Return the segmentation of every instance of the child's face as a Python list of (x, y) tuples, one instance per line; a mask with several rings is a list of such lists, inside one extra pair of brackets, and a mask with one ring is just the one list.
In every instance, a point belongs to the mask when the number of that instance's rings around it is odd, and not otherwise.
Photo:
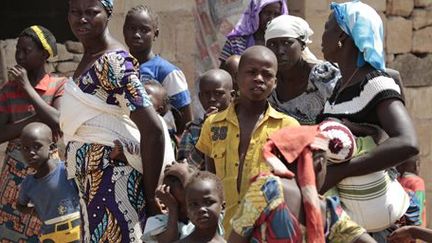
[(200, 85), (199, 98), (201, 103), (203, 107), (206, 111), (211, 107), (217, 108), (218, 112), (219, 111), (225, 110), (229, 105), (232, 99), (232, 90), (229, 89), (226, 84), (228, 82), (232, 82), (231, 80), (227, 80), (223, 81), (215, 79), (213, 80), (202, 80), (202, 83)]
[(257, 53), (260, 50), (254, 49), (254, 53), (250, 52), (248, 56), (244, 59), (239, 67), (237, 78), (237, 82), (239, 86), (240, 92), (240, 97), (244, 97), (251, 101), (261, 101), (266, 100), (276, 86), (277, 61), (272, 58), (268, 55)]
[(223, 206), (223, 202), (219, 195), (214, 181), (210, 180), (205, 180), (198, 182), (194, 182), (188, 186), (186, 193), (186, 197), (188, 216), (192, 223), (198, 228), (204, 229), (213, 227), (217, 227), (220, 214)]
[(131, 52), (138, 52), (149, 51), (152, 47), (152, 43), (156, 38), (158, 34), (158, 30), (155, 28), (151, 18), (146, 12), (142, 11), (130, 15), (126, 17), (125, 22), (123, 28), (123, 32), (125, 41)]
[(30, 37), (26, 36), (21, 36), (18, 40), (16, 47), (15, 57), (17, 64), (21, 66), (27, 70), (33, 70), (39, 68), (43, 66), (48, 56), (44, 50), (36, 44), (34, 40)]
[(263, 8), (259, 14), (259, 29), (263, 31), (265, 31), (266, 27), (268, 22), (277, 17), (281, 15), (281, 12), (282, 6), (280, 2), (276, 2), (267, 5)]
[(163, 116), (168, 112), (169, 98), (166, 92), (162, 87), (158, 87), (150, 85), (145, 85), (145, 89), (148, 94), (151, 101), (155, 110), (157, 111), (159, 115)]
[(35, 132), (33, 133), (23, 134), (21, 137), (21, 151), (25, 159), (29, 166), (37, 171), (40, 167), (42, 165), (47, 162), (50, 158), (52, 148), (53, 144), (50, 139), (45, 136), (42, 136), (42, 133)]

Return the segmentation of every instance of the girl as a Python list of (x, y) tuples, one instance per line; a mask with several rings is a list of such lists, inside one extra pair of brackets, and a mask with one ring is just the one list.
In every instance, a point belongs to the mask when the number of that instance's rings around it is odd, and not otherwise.
[(57, 52), (56, 40), (52, 33), (44, 27), (35, 25), (25, 29), (19, 36), (15, 56), (17, 64), (8, 70), (9, 82), (5, 85), (0, 93), (0, 124), (1, 128), (0, 143), (9, 141), (0, 178), (0, 227), (0, 241), (15, 241), (36, 242), (41, 223), (36, 217), (20, 213), (16, 210), (17, 191), (19, 185), (28, 173), (22, 156), (18, 138), (23, 128), (28, 124), (35, 121), (40, 121), (49, 125), (55, 133), (59, 135), (59, 114), (57, 110), (59, 106), (59, 100), (63, 93), (64, 78), (56, 78), (46, 72), (44, 65), (48, 58), (55, 56)]

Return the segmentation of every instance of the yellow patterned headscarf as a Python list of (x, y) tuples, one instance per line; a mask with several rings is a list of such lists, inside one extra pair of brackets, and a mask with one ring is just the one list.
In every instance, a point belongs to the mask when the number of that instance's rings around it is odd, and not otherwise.
[(47, 29), (41, 26), (37, 25), (34, 25), (30, 27), (25, 29), (20, 35), (21, 36), (28, 36), (32, 38), (39, 45), (45, 50), (49, 53), (49, 57), (53, 57), (57, 55), (57, 49), (56, 40), (53, 34)]

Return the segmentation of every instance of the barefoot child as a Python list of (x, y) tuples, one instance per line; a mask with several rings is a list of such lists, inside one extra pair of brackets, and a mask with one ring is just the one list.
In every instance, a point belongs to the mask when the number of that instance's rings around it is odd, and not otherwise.
[(226, 242), (219, 232), (219, 219), (224, 210), (225, 206), (223, 188), (221, 180), (215, 174), (205, 171), (199, 171), (191, 178), (185, 189), (188, 217), (195, 226), (194, 231), (187, 237), (179, 241), (181, 243), (195, 243), (210, 242), (214, 243), (221, 242)]
[[(64, 163), (52, 157), (56, 147), (52, 139), (53, 134), (48, 126), (42, 123), (35, 122), (27, 125), (22, 131), (21, 138), (22, 153), (29, 167), (35, 170), (35, 174), (27, 176), (22, 182), (17, 203), (17, 208), (22, 212), (31, 214), (35, 213), (43, 223), (41, 230), (40, 242), (50, 239), (54, 242), (74, 242), (80, 240), (80, 223), (78, 190), (73, 180), (68, 180)], [(64, 229), (60, 230), (58, 225), (69, 225)], [(28, 207), (28, 203), (32, 203), (34, 207)]]
[[(127, 44), (132, 55), (137, 58), (140, 64), (140, 69), (141, 80), (144, 84), (148, 80), (152, 79), (160, 82), (167, 91), (170, 98), (172, 108), (171, 110), (176, 124), (171, 124), (170, 118), (166, 117), (170, 129), (176, 127), (176, 135), (181, 136), (186, 124), (192, 120), (192, 115), (190, 105), (191, 99), (184, 73), (178, 68), (160, 56), (154, 54), (152, 49), (153, 43), (157, 38), (159, 34), (158, 21), (157, 15), (147, 6), (140, 5), (131, 9), (127, 14), (123, 28), (123, 32), (126, 44)], [(168, 113), (167, 115), (172, 115)]]
[(156, 191), (156, 195), (168, 211), (168, 214), (161, 214), (148, 218), (142, 239), (144, 242), (172, 242), (184, 238), (192, 232), (194, 228), (193, 224), (189, 220), (186, 207), (184, 187), (196, 169), (185, 163), (176, 162), (171, 165), (167, 165), (164, 172), (163, 184), (159, 186)]
[(266, 164), (261, 162), (265, 159), (262, 155), (262, 146), (266, 141), (269, 135), (283, 127), (290, 126), (298, 126), (298, 122), (294, 119), (275, 110), (268, 104), (267, 98), (276, 86), (277, 60), (272, 51), (263, 46), (253, 46), (245, 51), (241, 58), (237, 76), (240, 92), (239, 98), (224, 111), (209, 116), (204, 122), (200, 137), (195, 148), (206, 156), (207, 167), (219, 177), (222, 181), (227, 204), (224, 222), (224, 228), (228, 234), (230, 230), (229, 222), (249, 186), (250, 180), (253, 176), (269, 170)]
[(192, 152), (197, 142), (200, 135), (202, 126), (205, 118), (212, 114), (225, 110), (231, 102), (234, 96), (232, 77), (226, 71), (219, 69), (213, 69), (206, 72), (198, 79), (199, 85), (199, 91), (198, 95), (202, 106), (206, 112), (204, 117), (196, 119), (187, 125), (187, 126), (179, 144), (179, 149), (177, 155), (177, 160), (187, 159), (195, 164), (198, 168), (203, 169), (204, 167), (204, 161), (200, 156), (196, 156)]

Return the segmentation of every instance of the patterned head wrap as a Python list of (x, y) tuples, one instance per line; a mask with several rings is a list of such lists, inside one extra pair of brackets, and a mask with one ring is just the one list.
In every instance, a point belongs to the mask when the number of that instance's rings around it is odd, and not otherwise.
[(114, 0), (100, 0), (100, 2), (101, 2), (105, 9), (108, 14), (108, 16), (111, 16), (113, 11), (114, 5)]
[(40, 47), (48, 52), (50, 58), (56, 56), (57, 54), (57, 49), (56, 40), (54, 36), (49, 30), (42, 26), (37, 25), (33, 25), (33, 26), (27, 28), (22, 31), (19, 36), (27, 36), (32, 38)]
[(358, 68), (362, 66), (367, 62), (375, 68), (379, 70), (385, 70), (385, 66), (383, 42), (383, 24), (381, 19), (377, 12), (373, 8), (368, 5), (363, 3), (358, 0), (353, 0), (355, 1), (343, 3), (331, 3), (331, 8), (334, 12), (334, 15), (339, 25), (343, 31), (353, 39), (355, 44), (361, 53), (358, 57), (357, 64)]
[(285, 0), (250, 0), (250, 3), (248, 7), (245, 11), (240, 19), (237, 23), (233, 30), (226, 37), (231, 37), (246, 36), (254, 34), (258, 30), (259, 26), (259, 15), (263, 8), (268, 5), (273, 3), (277, 3), (277, 2), (281, 3), (282, 8), (281, 10), (281, 14), (284, 15), (288, 14), (288, 8)]

